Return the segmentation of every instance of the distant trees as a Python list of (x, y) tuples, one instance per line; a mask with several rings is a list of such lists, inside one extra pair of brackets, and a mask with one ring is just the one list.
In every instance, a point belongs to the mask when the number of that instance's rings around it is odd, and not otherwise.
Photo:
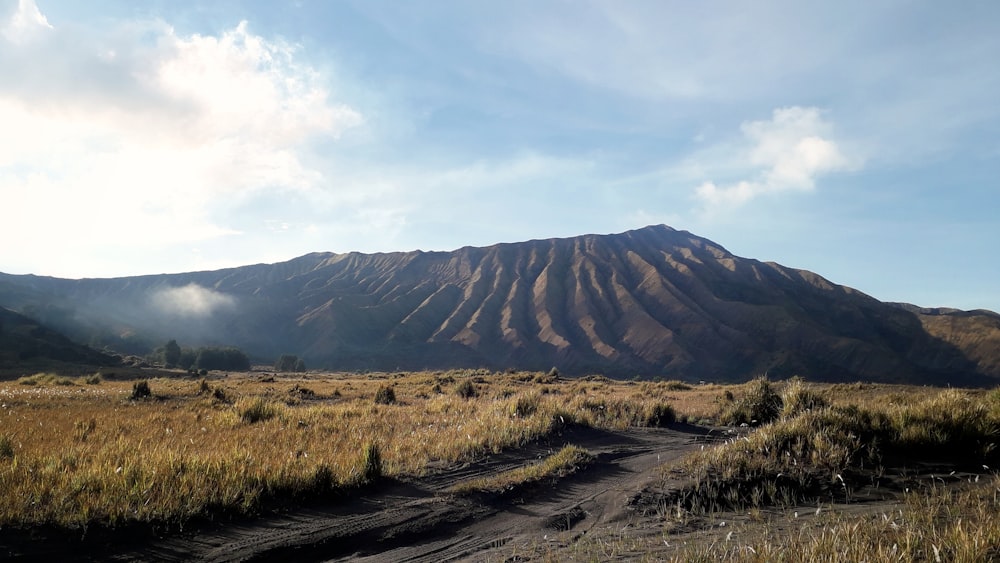
[(274, 366), (274, 370), (278, 372), (293, 372), (300, 373), (306, 371), (306, 366), (304, 360), (294, 355), (282, 354)]
[(181, 357), (182, 351), (175, 339), (170, 339), (164, 347), (163, 356), (165, 366), (169, 368), (174, 367), (178, 365)]
[(203, 370), (249, 371), (251, 367), (250, 359), (243, 351), (235, 347), (217, 347), (183, 348), (172, 338), (163, 346), (156, 349), (148, 358), (152, 363), (159, 363), (169, 368), (178, 367), (187, 370)]
[(250, 361), (246, 354), (237, 348), (232, 347), (222, 348), (207, 347), (199, 349), (196, 358), (194, 367), (198, 369), (215, 370), (244, 371), (248, 371), (251, 366)]

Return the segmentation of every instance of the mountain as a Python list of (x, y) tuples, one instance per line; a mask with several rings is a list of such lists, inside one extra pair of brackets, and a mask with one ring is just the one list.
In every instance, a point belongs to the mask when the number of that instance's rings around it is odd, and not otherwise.
[(712, 241), (661, 225), (610, 235), (592, 235), (435, 252), (310, 254), (282, 263), (194, 273), (107, 279), (70, 280), (32, 276), (0, 275), (0, 305), (35, 312), (78, 336), (104, 343), (161, 343), (172, 337), (185, 345), (223, 344), (240, 346), (254, 357), (267, 361), (283, 353), (298, 354), (312, 367), (383, 370), (463, 367), (546, 369), (556, 365), (563, 373), (659, 376), (684, 379), (739, 380), (766, 373), (775, 378), (800, 374), (811, 379), (990, 384), (1000, 377), (1000, 316), (988, 311), (933, 310), (883, 302), (810, 272), (736, 256)]
[(119, 364), (118, 359), (74, 342), (61, 333), (46, 327), (31, 319), (6, 308), (0, 307), (0, 366), (8, 366), (31, 360), (53, 360), (83, 364), (109, 366)]

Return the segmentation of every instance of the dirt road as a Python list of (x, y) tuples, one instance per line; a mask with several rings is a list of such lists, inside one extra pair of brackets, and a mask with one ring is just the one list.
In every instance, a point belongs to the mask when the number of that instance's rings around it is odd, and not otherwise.
[[(655, 469), (704, 443), (710, 431), (694, 426), (679, 425), (668, 429), (636, 428), (620, 432), (570, 427), (540, 443), (461, 466), (442, 468), (423, 478), (403, 481), (390, 480), (335, 505), (302, 508), (245, 522), (214, 525), (119, 552), (102, 554), (102, 560), (127, 561), (310, 561), (353, 560), (374, 562), (484, 560), (522, 545), (535, 545), (549, 541), (549, 537), (570, 529), (575, 535), (614, 522), (626, 523), (631, 517), (630, 501), (649, 481), (660, 478)], [(446, 492), (453, 485), (471, 479), (489, 476), (537, 461), (569, 443), (588, 449), (596, 458), (592, 464), (557, 483), (493, 495), (458, 496)]]

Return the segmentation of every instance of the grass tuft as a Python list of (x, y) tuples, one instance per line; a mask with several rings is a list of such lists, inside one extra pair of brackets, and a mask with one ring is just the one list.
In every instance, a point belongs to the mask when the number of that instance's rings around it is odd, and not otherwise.
[(0, 434), (0, 459), (13, 459), (14, 455), (14, 440), (12, 436), (6, 433)]
[(389, 385), (382, 385), (377, 391), (374, 398), (374, 403), (379, 404), (390, 405), (396, 403), (396, 396), (393, 387)]
[(238, 400), (235, 406), (239, 414), (242, 421), (248, 424), (266, 421), (279, 416), (283, 411), (282, 405), (261, 396), (258, 396), (247, 399), (242, 399)]
[(465, 379), (456, 386), (456, 394), (463, 399), (471, 399), (477, 397), (479, 393), (475, 384), (469, 379)]
[(370, 443), (365, 447), (362, 463), (362, 474), (361, 478), (363, 483), (370, 483), (375, 481), (383, 476), (384, 469), (381, 451), (378, 445), (374, 443)]
[(40, 373), (42, 372), (20, 378), (16, 381), (22, 385), (32, 386), (41, 385), (49, 385), (70, 386), (76, 384), (72, 378), (62, 376), (52, 373)]
[(783, 391), (781, 396), (783, 405), (781, 413), (783, 417), (791, 417), (806, 411), (820, 409), (828, 405), (826, 398), (819, 392), (810, 387), (801, 380), (797, 379), (790, 382)]
[(731, 401), (724, 402), (722, 411), (719, 416), (720, 423), (724, 425), (752, 425), (765, 424), (775, 420), (780, 416), (783, 406), (782, 398), (773, 388), (770, 382), (764, 376), (753, 380), (747, 385), (743, 395)]
[(524, 486), (544, 481), (562, 478), (579, 470), (594, 461), (594, 456), (587, 450), (574, 445), (567, 445), (554, 454), (535, 464), (506, 471), (494, 476), (476, 479), (455, 485), (448, 490), (453, 493), (459, 494), (482, 493), (499, 493), (517, 486)]

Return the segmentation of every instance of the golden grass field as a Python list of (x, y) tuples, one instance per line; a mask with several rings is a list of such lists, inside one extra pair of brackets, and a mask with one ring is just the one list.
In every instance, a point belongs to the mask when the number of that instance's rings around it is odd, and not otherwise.
[[(794, 479), (801, 492), (835, 486), (837, 477), (890, 462), (880, 456), (961, 451), (971, 459), (993, 460), (1000, 423), (1000, 391), (939, 389), (873, 384), (806, 385), (801, 382), (773, 384), (759, 381), (731, 386), (609, 380), (600, 376), (568, 380), (541, 373), (497, 373), (463, 370), (431, 373), (266, 375), (254, 373), (196, 379), (180, 373), (146, 380), (151, 396), (133, 399), (137, 382), (92, 374), (70, 378), (45, 373), (0, 383), (0, 528), (119, 526), (139, 522), (173, 525), (214, 513), (251, 514), (271, 505), (323, 493), (352, 490), (380, 477), (420, 476), (428, 470), (526, 444), (568, 424), (619, 429), (681, 421), (708, 426), (735, 420), (743, 398), (754, 398), (765, 385), (785, 399), (776, 421), (735, 440), (695, 452), (682, 463), (663, 467), (664, 479), (682, 478), (695, 484), (686, 497), (671, 498), (663, 524), (663, 541), (679, 521), (729, 510), (758, 516), (772, 506), (792, 506), (801, 500), (778, 479)], [(896, 513), (830, 519), (810, 533), (775, 530), (750, 517), (745, 525), (758, 527), (754, 541), (739, 544), (696, 542), (678, 560), (974, 560), (985, 555), (1000, 556), (999, 486), (993, 476), (963, 489), (943, 487), (914, 491)], [(587, 452), (569, 449), (540, 466), (500, 476), (502, 481), (467, 484), (465, 490), (486, 490), (561, 472), (587, 462)], [(626, 551), (627, 534), (616, 538), (584, 538), (571, 553), (536, 553), (551, 558), (603, 559)]]
[[(356, 376), (338, 375), (278, 378), (263, 383), (258, 376), (241, 375), (203, 382), (184, 377), (148, 379), (152, 397), (131, 401), (134, 381), (105, 380), (88, 385), (83, 377), (74, 379), (43, 376), (0, 383), (0, 526), (52, 524), (65, 527), (118, 524), (132, 520), (179, 522), (214, 509), (252, 513), (264, 500), (360, 486), (373, 476), (369, 458), (374, 446), (380, 459), (376, 472), (389, 476), (420, 475), (430, 463), (450, 463), (520, 445), (551, 431), (554, 425), (577, 422), (599, 427), (643, 425), (657, 406), (681, 401), (679, 394), (663, 385), (618, 383), (601, 378), (595, 381), (556, 381), (544, 374), (493, 375), (464, 372)], [(684, 403), (695, 416), (710, 416), (712, 390), (688, 393)], [(391, 387), (396, 402), (380, 405), (374, 398), (381, 388)], [(462, 397), (458, 390), (471, 387), (476, 396)]]

